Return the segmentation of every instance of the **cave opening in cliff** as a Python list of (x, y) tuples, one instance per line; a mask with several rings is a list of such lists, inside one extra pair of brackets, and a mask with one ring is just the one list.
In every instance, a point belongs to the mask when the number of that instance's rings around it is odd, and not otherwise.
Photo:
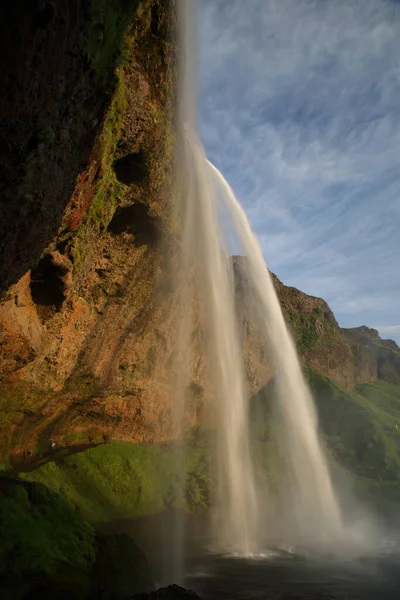
[(31, 297), (37, 307), (38, 312), (42, 319), (49, 318), (52, 314), (60, 309), (66, 297), (66, 291), (65, 276), (67, 272), (66, 267), (55, 263), (51, 255), (47, 254), (41, 259), (36, 267), (31, 271), (30, 286)]
[(130, 185), (143, 182), (147, 176), (147, 170), (144, 152), (142, 151), (126, 154), (125, 156), (114, 161), (113, 166), (117, 179), (123, 184)]
[(154, 4), (151, 8), (151, 31), (154, 36), (158, 36), (159, 35), (160, 23), (159, 8), (158, 4)]
[(137, 247), (145, 245), (150, 246), (156, 244), (159, 237), (159, 229), (155, 220), (149, 214), (149, 207), (142, 204), (135, 204), (124, 207), (118, 207), (108, 227), (108, 231), (115, 234), (128, 233), (133, 234), (134, 237), (133, 244)]

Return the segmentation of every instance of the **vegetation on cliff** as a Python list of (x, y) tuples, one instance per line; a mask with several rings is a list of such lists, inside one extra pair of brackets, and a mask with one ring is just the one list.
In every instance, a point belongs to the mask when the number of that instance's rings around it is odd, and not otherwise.
[[(91, 449), (48, 464), (24, 475), (25, 479), (40, 482), (56, 492), (74, 507), (88, 520), (94, 523), (102, 521), (107, 522), (123, 518), (136, 518), (158, 513), (173, 506), (194, 512), (207, 508), (209, 504), (210, 484), (210, 436), (205, 429), (187, 433), (185, 447), (175, 448), (171, 445), (134, 444), (121, 442), (101, 445)], [(177, 482), (176, 464), (179, 459), (183, 461), (182, 480)], [(184, 493), (180, 499), (180, 489)]]
[(94, 543), (95, 545), (94, 533), (91, 527), (80, 519), (62, 497), (56, 494), (40, 483), (26, 483), (3, 476), (1, 480), (0, 507), (0, 527), (1, 533), (0, 562), (3, 573), (15, 575), (40, 572), (47, 574), (53, 574), (63, 565), (84, 569), (93, 563), (95, 558)]

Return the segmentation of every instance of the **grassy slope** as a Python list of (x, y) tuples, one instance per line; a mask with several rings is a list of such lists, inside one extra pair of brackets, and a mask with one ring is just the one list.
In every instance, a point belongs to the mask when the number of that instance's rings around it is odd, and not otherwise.
[[(0, 533), (2, 538), (0, 561), (5, 565), (12, 563), (17, 571), (25, 574), (31, 572), (58, 573), (60, 569), (87, 572), (95, 556), (97, 549), (92, 530), (80, 517), (93, 523), (156, 514), (171, 506), (179, 506), (192, 511), (208, 507), (210, 480), (209, 456), (211, 444), (209, 430), (188, 432), (186, 443), (187, 450), (181, 484), (185, 493), (180, 500), (173, 488), (177, 455), (171, 447), (124, 443), (105, 444), (60, 460), (58, 464), (50, 463), (23, 477), (30, 482), (38, 482), (29, 494), (22, 485), (16, 487), (11, 494), (0, 495)], [(333, 463), (342, 465), (358, 495), (381, 509), (383, 515), (396, 508), (400, 499), (400, 431), (400, 387), (382, 382), (362, 385), (352, 392), (308, 369), (307, 376), (317, 402), (321, 426)], [(269, 408), (273, 386), (269, 384), (253, 403), (253, 419), (256, 436), (260, 441), (254, 448), (267, 473), (270, 486), (280, 476), (277, 458), (277, 441), (272, 432)], [(125, 585), (123, 572), (120, 585)]]
[(193, 433), (188, 434), (187, 446), (188, 450), (184, 459), (183, 487), (185, 491), (184, 498), (179, 502), (174, 489), (174, 476), (176, 455), (170, 447), (126, 443), (122, 442), (103, 445), (66, 458), (57, 464), (50, 463), (24, 476), (28, 480), (41, 482), (60, 495), (92, 522), (109, 521), (121, 518), (135, 518), (160, 512), (166, 507), (180, 505), (193, 511), (207, 506), (209, 473), (208, 463), (207, 434), (200, 436)]
[[(400, 387), (383, 381), (360, 385), (353, 391), (347, 389), (310, 369), (306, 369), (305, 373), (317, 404), (321, 430), (324, 436), (334, 471), (349, 481), (359, 496), (369, 501), (386, 512), (400, 501)], [(260, 440), (256, 447), (257, 456), (267, 471), (272, 488), (274, 480), (279, 478), (278, 457), (278, 444), (271, 427), (270, 412), (270, 405), (273, 395), (273, 385), (271, 381), (252, 401), (254, 435)], [(338, 470), (337, 464), (344, 468)]]
[(329, 447), (340, 462), (359, 475), (381, 481), (400, 481), (400, 432), (396, 428), (400, 428), (400, 387), (382, 381), (360, 385), (353, 391), (347, 390), (328, 379), (312, 371), (307, 371), (308, 378), (317, 402), (321, 427), (327, 438)]

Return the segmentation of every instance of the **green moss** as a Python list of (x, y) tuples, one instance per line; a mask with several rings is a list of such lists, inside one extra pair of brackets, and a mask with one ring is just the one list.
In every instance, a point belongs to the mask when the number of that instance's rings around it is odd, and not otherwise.
[[(185, 509), (190, 510), (198, 510), (207, 506), (209, 494), (209, 452), (205, 436), (190, 434), (187, 441), (187, 452), (181, 455), (169, 447), (121, 442), (101, 445), (86, 451), (67, 457), (59, 464), (49, 463), (31, 473), (25, 475), (26, 479), (32, 481), (40, 481), (62, 496), (72, 505), (78, 507), (84, 517), (91, 521), (109, 521), (120, 518), (135, 518), (160, 512), (165, 508), (179, 504), (176, 491), (180, 486), (185, 491)], [(176, 481), (176, 465), (179, 460), (183, 461), (184, 468), (181, 481)]]
[(78, 235), (71, 247), (70, 252), (73, 267), (74, 271), (80, 272), (83, 262), (84, 250), (83, 245)]
[(297, 347), (301, 350), (305, 350), (312, 349), (317, 344), (319, 337), (316, 328), (316, 321), (319, 315), (309, 314), (303, 314), (296, 311), (287, 310), (284, 312), (285, 318), (295, 338)]
[(95, 223), (100, 231), (105, 232), (108, 224), (112, 217), (119, 197), (123, 190), (124, 185), (117, 181), (112, 165), (117, 144), (119, 139), (126, 107), (125, 87), (123, 77), (123, 73), (119, 71), (118, 78), (118, 84), (110, 107), (105, 120), (101, 139), (102, 147), (102, 177), (98, 184), (96, 192), (89, 214), (89, 220)]
[(123, 41), (126, 28), (139, 3), (138, 0), (91, 0), (90, 5), (90, 13), (91, 21), (87, 47), (87, 53), (90, 63), (95, 75), (95, 84), (99, 86), (105, 84), (109, 77), (109, 73), (110, 64), (117, 62), (123, 50)]
[(28, 483), (17, 479), (13, 479), (2, 473), (0, 477), (0, 559), (1, 597), (13, 599), (29, 596), (59, 600), (66, 598), (124, 598), (154, 589), (146, 558), (128, 535), (116, 535), (106, 536), (95, 534), (91, 526), (80, 517), (64, 499), (40, 483)]
[(43, 126), (38, 132), (38, 136), (39, 140), (46, 144), (51, 145), (55, 142), (56, 136), (54, 131), (51, 126)]
[(0, 390), (0, 461), (8, 461), (10, 449), (12, 445), (17, 445), (26, 441), (26, 431), (23, 426), (25, 417), (32, 414), (41, 408), (46, 401), (46, 396), (42, 391), (21, 383), (18, 387), (12, 388), (5, 387)]

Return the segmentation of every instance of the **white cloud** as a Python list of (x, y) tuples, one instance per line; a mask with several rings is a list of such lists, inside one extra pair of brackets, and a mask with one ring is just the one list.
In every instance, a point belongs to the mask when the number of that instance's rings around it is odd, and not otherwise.
[(380, 336), (384, 339), (394, 339), (392, 338), (399, 340), (400, 338), (400, 325), (390, 325), (388, 326), (379, 326), (375, 328), (379, 330)]
[(198, 4), (202, 122), (202, 137), (211, 159), (222, 170), (243, 203), (260, 238), (270, 267), (288, 284), (325, 298), (336, 312), (339, 321), (345, 326), (380, 322), (384, 327), (399, 321), (400, 271), (398, 267), (400, 248), (398, 229), (400, 214), (400, 61), (400, 4), (386, 0), (248, 0), (200, 0)]

